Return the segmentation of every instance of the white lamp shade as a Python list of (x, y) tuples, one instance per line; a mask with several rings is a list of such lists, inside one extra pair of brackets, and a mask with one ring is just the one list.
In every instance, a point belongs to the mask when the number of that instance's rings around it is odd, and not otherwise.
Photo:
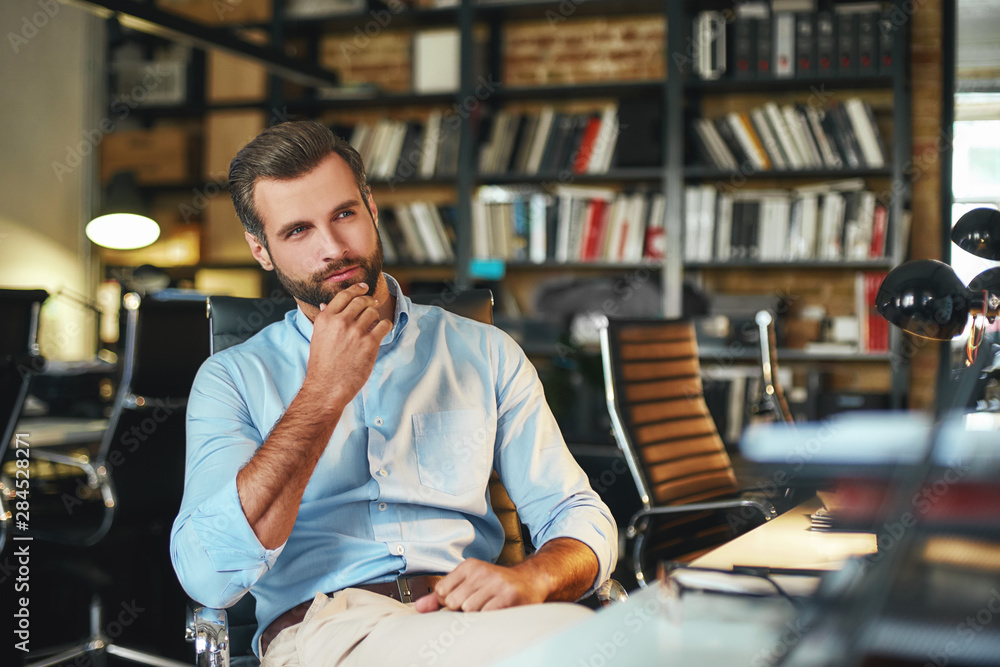
[(134, 249), (148, 246), (157, 240), (160, 234), (160, 229), (156, 222), (148, 217), (131, 213), (113, 213), (96, 217), (86, 226), (86, 235), (94, 244), (113, 249)]

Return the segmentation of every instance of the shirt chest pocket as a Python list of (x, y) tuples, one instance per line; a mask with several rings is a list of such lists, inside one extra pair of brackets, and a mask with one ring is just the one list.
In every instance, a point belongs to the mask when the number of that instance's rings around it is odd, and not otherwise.
[(493, 436), (486, 428), (485, 415), (481, 410), (470, 409), (412, 415), (412, 421), (420, 484), (426, 487), (452, 495), (460, 495), (485, 486), (490, 472), (493, 448)]

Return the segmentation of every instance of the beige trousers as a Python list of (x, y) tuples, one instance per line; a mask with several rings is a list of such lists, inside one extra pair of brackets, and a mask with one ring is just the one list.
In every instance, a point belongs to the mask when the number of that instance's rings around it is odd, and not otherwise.
[(462, 612), (442, 611), (420, 614), (412, 606), (366, 590), (346, 589), (331, 596), (317, 594), (302, 622), (285, 629), (274, 638), (262, 660), (262, 667), (377, 667), (381, 665), (397, 667), (478, 667), (504, 658), (570, 625), (586, 619), (594, 612), (584, 606), (571, 603), (549, 603), (482, 612)]

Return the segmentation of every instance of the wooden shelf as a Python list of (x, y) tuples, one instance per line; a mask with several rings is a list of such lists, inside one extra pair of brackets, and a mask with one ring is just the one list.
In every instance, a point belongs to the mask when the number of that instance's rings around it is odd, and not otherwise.
[(847, 270), (890, 269), (895, 266), (895, 262), (887, 258), (859, 260), (823, 260), (801, 261), (768, 261), (736, 260), (724, 262), (685, 262), (684, 270), (730, 270), (763, 269), (812, 270), (842, 269)]

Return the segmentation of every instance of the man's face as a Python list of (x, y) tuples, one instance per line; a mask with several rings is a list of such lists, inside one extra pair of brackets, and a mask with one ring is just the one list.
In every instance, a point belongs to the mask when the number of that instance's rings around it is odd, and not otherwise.
[(297, 178), (286, 180), (262, 180), (255, 187), (254, 198), (268, 244), (266, 249), (248, 232), (246, 236), (254, 256), (266, 270), (274, 269), (281, 284), (295, 298), (316, 308), (322, 303), (328, 303), (339, 292), (355, 283), (366, 282), (371, 295), (376, 288), (383, 267), (383, 250), (376, 226), (377, 210), (371, 199), (372, 214), (367, 211), (348, 164), (336, 154), (331, 154), (313, 170)]

